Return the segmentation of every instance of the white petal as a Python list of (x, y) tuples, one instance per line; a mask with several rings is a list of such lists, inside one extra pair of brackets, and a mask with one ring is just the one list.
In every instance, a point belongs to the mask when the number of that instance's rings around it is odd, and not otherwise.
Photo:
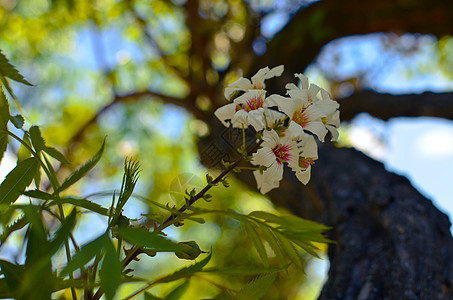
[(266, 101), (268, 106), (277, 106), (280, 111), (291, 117), (294, 112), (294, 104), (293, 100), (290, 99), (292, 98), (287, 98), (280, 95), (275, 94), (269, 96)]
[(324, 125), (321, 121), (311, 121), (313, 122), (309, 122), (304, 128), (304, 130), (306, 130), (316, 135), (321, 142), (323, 142), (326, 134), (328, 132)]
[(274, 128), (275, 124), (279, 121), (285, 120), (286, 116), (285, 114), (280, 112), (273, 109), (271, 109), (265, 108), (265, 120), (267, 123), (266, 125), (272, 128)]
[(285, 144), (291, 147), (291, 150), (288, 151), (289, 157), (287, 160), (288, 165), (291, 166), (297, 166), (299, 162), (299, 150), (295, 141), (289, 141), (289, 142)]
[[(310, 105), (310, 103), (308, 100), (308, 92), (305, 90), (292, 90), (295, 91), (300, 91), (296, 93), (294, 93), (294, 97), (291, 97), (294, 103), (294, 111), (298, 111)], [(289, 116), (292, 117), (292, 115)]]
[(283, 164), (277, 161), (273, 164), (264, 171), (263, 173), (265, 177), (265, 181), (280, 181), (283, 177)]
[(332, 115), (328, 116), (327, 121), (327, 123), (334, 126), (338, 128), (340, 125), (340, 111), (335, 111)]
[(236, 112), (233, 117), (232, 120), (233, 127), (238, 128), (242, 128), (242, 126), (243, 124), (245, 128), (246, 127), (249, 125), (248, 118), (248, 112), (247, 112), (244, 110), (240, 110)]
[(288, 90), (294, 89), (298, 89), (298, 88), (295, 84), (291, 83), (287, 83), (289, 84), (286, 84), (285, 88)]
[(267, 130), (263, 132), (263, 139), (264, 141), (262, 145), (264, 146), (262, 147), (268, 147), (272, 149), (273, 148), (278, 144), (280, 139), (278, 134), (276, 131), (272, 130)]
[(253, 173), (256, 181), (257, 182), (257, 186), (261, 193), (264, 194), (275, 188), (277, 188), (279, 185), (279, 181), (272, 181), (268, 182), (263, 179), (265, 179), (263, 174), (258, 171), (254, 171)]
[(337, 141), (339, 136), (339, 133), (336, 127), (329, 125), (326, 126), (327, 128), (330, 132), (332, 136), (331, 141)]
[(257, 152), (252, 155), (252, 158), (251, 163), (255, 165), (261, 165), (267, 167), (271, 166), (272, 164), (276, 162), (276, 158), (271, 148), (265, 147), (260, 149)]
[(305, 136), (301, 141), (299, 144), (301, 148), (300, 151), (300, 155), (303, 157), (315, 159), (319, 158), (318, 157), (318, 147), (316, 142), (313, 136), (306, 134), (305, 135)]
[(231, 96), (235, 91), (246, 91), (251, 88), (252, 88), (252, 84), (249, 79), (241, 77), (240, 78), (226, 87), (224, 93), (225, 99), (226, 97), (229, 101)]
[(224, 121), (229, 120), (231, 120), (235, 114), (236, 110), (236, 104), (232, 103), (228, 104), (227, 104), (217, 109), (214, 113), (217, 118), (224, 124), (222, 125), (228, 126), (228, 124)]
[(266, 126), (264, 117), (265, 111), (263, 108), (259, 108), (261, 109), (250, 111), (248, 114), (248, 123), (252, 126), (253, 126), (256, 131), (260, 131), (264, 129)]
[(308, 90), (308, 94), (309, 94), (312, 101), (315, 101), (316, 96), (321, 88), (318, 86), (314, 84), (310, 84), (310, 86)]
[(300, 140), (305, 136), (308, 134), (304, 133), (303, 129), (300, 125), (293, 121), (291, 121), (288, 127), (285, 131), (284, 133), (285, 137), (287, 137), (292, 140)]
[(295, 77), (298, 77), (300, 80), (302, 89), (308, 89), (309, 85), (308, 77), (302, 74), (295, 74)]
[(284, 68), (283, 65), (279, 65), (281, 66), (274, 67), (272, 70), (267, 67), (260, 69), (251, 79), (254, 87), (260, 89), (264, 88), (265, 87), (264, 80), (269, 79), (273, 77), (280, 76), (282, 73)]
[(300, 182), (304, 184), (305, 185), (309, 182), (311, 173), (311, 166), (310, 166), (306, 169), (300, 169), (297, 173), (296, 171), (296, 176)]

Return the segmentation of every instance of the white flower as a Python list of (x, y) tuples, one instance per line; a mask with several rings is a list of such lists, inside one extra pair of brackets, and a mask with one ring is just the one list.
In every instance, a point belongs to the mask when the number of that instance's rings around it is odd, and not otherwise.
[(323, 141), (327, 131), (322, 121), (322, 118), (327, 116), (321, 112), (316, 105), (311, 104), (308, 100), (308, 90), (297, 90), (297, 92), (291, 93), (289, 98), (278, 95), (271, 95), (269, 98), (269, 104), (277, 105), (280, 111), (284, 112), (291, 119), (291, 123), (297, 124), (300, 131), (306, 130), (316, 135), (320, 141)]
[(250, 90), (245, 93), (234, 100), (234, 102), (219, 108), (214, 113), (225, 126), (228, 126), (225, 120), (231, 120), (233, 127), (240, 128), (244, 125), (246, 127), (251, 125), (258, 131), (265, 128), (265, 112), (268, 105), (265, 96), (266, 90)]
[(319, 107), (323, 106), (322, 110), (326, 113), (326, 117), (322, 118), (322, 121), (327, 129), (332, 135), (331, 141), (337, 141), (339, 134), (337, 129), (340, 124), (340, 114), (338, 109), (340, 105), (336, 101), (332, 100), (328, 92), (323, 89), (321, 91), (322, 100), (315, 102)]
[(276, 131), (273, 130), (269, 131), (265, 130), (263, 134), (263, 140), (262, 147), (257, 152), (253, 154), (251, 163), (255, 165), (259, 165), (267, 168), (261, 173), (254, 172), (258, 185), (258, 187), (263, 194), (276, 187), (283, 176), (283, 165), (286, 161), (291, 168), (297, 168), (299, 161), (299, 150), (295, 141), (287, 138), (280, 138)]
[(293, 168), (293, 172), (294, 171), (298, 180), (304, 184), (307, 184), (310, 179), (311, 173), (311, 166), (318, 157), (318, 150), (316, 142), (312, 135), (307, 135), (299, 141), (298, 146), (300, 150), (298, 164), (297, 168)]
[(249, 79), (241, 77), (237, 80), (229, 85), (229, 86), (225, 88), (224, 94), (226, 99), (231, 100), (232, 94), (236, 91), (241, 91), (246, 92), (252, 89), (257, 89), (261, 90), (265, 88), (264, 80), (281, 75), (284, 69), (283, 65), (281, 65), (270, 69), (267, 67), (261, 69), (251, 78), (251, 82)]

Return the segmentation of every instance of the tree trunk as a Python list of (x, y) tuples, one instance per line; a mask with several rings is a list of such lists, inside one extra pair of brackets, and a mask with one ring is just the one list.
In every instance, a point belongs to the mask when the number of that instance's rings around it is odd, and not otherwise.
[[(321, 145), (319, 157), (312, 169), (312, 178), (308, 186), (303, 186), (289, 169), (285, 170), (284, 178), (279, 187), (268, 194), (274, 203), (290, 210), (296, 215), (323, 223), (332, 227), (327, 236), (337, 243), (329, 246), (328, 254), (331, 265), (327, 280), (319, 299), (452, 299), (453, 267), (453, 240), (449, 230), (450, 224), (448, 217), (437, 209), (431, 202), (414, 189), (406, 178), (386, 171), (382, 164), (353, 149), (337, 148), (332, 145)], [(213, 124), (212, 128), (218, 138), (210, 141), (203, 141), (199, 144), (201, 161), (212, 167), (212, 157), (206, 154), (213, 149), (229, 149), (230, 153), (223, 152), (220, 156), (229, 159), (235, 158), (231, 151), (242, 142), (242, 138), (228, 145), (227, 139), (237, 136), (226, 129)], [(251, 172), (243, 172), (236, 175), (255, 190), (256, 184)]]

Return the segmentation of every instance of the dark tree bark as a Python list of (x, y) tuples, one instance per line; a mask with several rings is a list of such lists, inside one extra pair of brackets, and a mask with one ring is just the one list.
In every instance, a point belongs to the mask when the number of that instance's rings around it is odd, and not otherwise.
[(355, 117), (359, 113), (365, 112), (383, 120), (387, 120), (391, 118), (400, 117), (413, 117), (426, 116), (442, 118), (453, 120), (453, 93), (437, 93), (427, 92), (420, 94), (410, 94), (396, 95), (379, 93), (369, 90), (364, 90), (355, 93), (348, 97), (338, 100), (341, 107), (341, 120), (348, 121)]
[[(437, 209), (432, 203), (413, 188), (407, 179), (386, 171), (383, 165), (352, 149), (322, 146), (319, 159), (313, 167), (312, 178), (308, 186), (304, 187), (290, 171), (286, 172), (279, 188), (268, 193), (273, 202), (289, 209), (297, 215), (332, 226), (329, 237), (337, 243), (329, 246), (328, 254), (331, 265), (326, 283), (319, 299), (453, 299), (453, 244), (448, 217)], [(253, 62), (250, 69), (255, 70), (266, 65), (273, 66), (284, 64), (286, 77), (277, 80), (285, 82), (293, 79), (291, 74), (302, 71), (315, 60), (324, 45), (341, 37), (379, 32), (412, 33), (432, 34), (438, 37), (453, 33), (453, 2), (443, 1), (396, 1), (322, 0), (298, 12), (290, 22), (268, 45), (267, 53)], [(384, 120), (400, 116), (430, 116), (453, 119), (452, 93), (437, 94), (433, 93), (402, 95), (379, 94), (373, 91), (364, 90), (340, 100), (342, 120), (350, 120), (359, 113), (366, 112)], [(255, 182), (251, 174), (241, 173), (238, 177), (255, 189)], [(214, 136), (220, 131), (213, 125)], [(271, 82), (268, 87), (276, 90)], [(280, 81), (274, 86), (282, 86)]]

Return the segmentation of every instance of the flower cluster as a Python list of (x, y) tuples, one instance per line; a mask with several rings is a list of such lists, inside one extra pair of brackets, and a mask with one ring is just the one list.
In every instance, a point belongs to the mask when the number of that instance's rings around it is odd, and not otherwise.
[[(286, 86), (288, 97), (275, 94), (267, 96), (264, 81), (282, 74), (284, 66), (279, 66), (272, 69), (267, 67), (260, 70), (250, 80), (242, 77), (225, 88), (225, 97), (232, 102), (216, 110), (215, 114), (224, 125), (228, 126), (227, 120), (236, 128), (251, 126), (256, 130), (258, 138), (262, 141), (261, 147), (252, 156), (251, 163), (259, 167), (254, 173), (258, 187), (263, 194), (277, 187), (283, 176), (283, 167), (285, 163), (295, 172), (296, 176), (303, 184), (307, 184), (310, 178), (311, 166), (318, 157), (315, 136), (322, 142), (329, 131), (333, 142), (337, 140), (339, 123), (339, 104), (331, 98), (328, 92), (314, 84), (310, 84), (308, 78), (301, 74), (294, 74), (301, 81), (299, 86), (290, 82)], [(237, 98), (232, 97), (239, 93)]]

